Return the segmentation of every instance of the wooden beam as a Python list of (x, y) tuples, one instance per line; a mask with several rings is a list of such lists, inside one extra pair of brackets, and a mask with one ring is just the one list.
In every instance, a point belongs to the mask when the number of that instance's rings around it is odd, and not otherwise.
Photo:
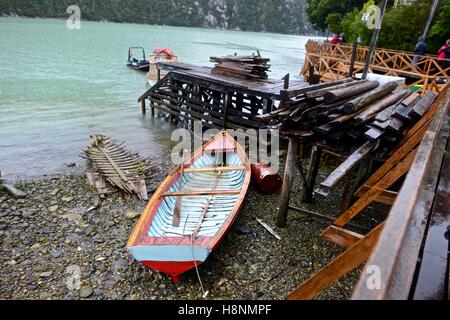
[(321, 235), (322, 238), (338, 245), (346, 248), (350, 247), (363, 238), (364, 236), (355, 232), (348, 230), (332, 225), (327, 228)]
[(215, 195), (236, 195), (241, 193), (241, 190), (197, 190), (193, 191), (175, 192), (167, 192), (162, 194), (161, 196), (164, 197), (179, 197), (194, 196)]
[(354, 244), (343, 253), (314, 275), (305, 282), (292, 293), (285, 298), (288, 300), (308, 300), (312, 299), (321, 292), (351, 271), (355, 269), (369, 258), (371, 252), (376, 243), (385, 223), (379, 225), (366, 236)]
[(374, 150), (377, 145), (377, 141), (369, 141), (362, 146), (348, 157), (340, 166), (331, 173), (325, 181), (320, 184), (319, 188), (315, 190), (315, 193), (319, 194), (326, 197), (339, 182), (354, 168), (366, 157)]
[(277, 227), (284, 228), (286, 227), (288, 210), (289, 208), (290, 193), (292, 185), (294, 170), (295, 161), (298, 153), (298, 139), (294, 138), (289, 138), (289, 143), (287, 156), (284, 176), (281, 197), (278, 215), (276, 221)]
[(407, 173), (413, 162), (416, 152), (414, 149), (389, 172), (374, 185), (369, 191), (365, 193), (344, 213), (336, 220), (334, 224), (338, 226), (343, 227), (346, 223), (352, 219), (369, 205), (373, 201), (378, 198), (379, 195), (397, 181), (405, 174)]
[(310, 161), (309, 163), (309, 167), (306, 179), (307, 183), (306, 182), (307, 188), (303, 192), (302, 198), (302, 202), (307, 203), (311, 203), (313, 199), (313, 191), (319, 169), (322, 152), (322, 148), (315, 144), (312, 148)]
[[(387, 190), (384, 190), (374, 201), (386, 204), (391, 205), (395, 202), (397, 195), (398, 197), (398, 192), (391, 191)], [(360, 190), (361, 194), (363, 194), (369, 191), (370, 189), (370, 187), (366, 185), (362, 185), (364, 186), (361, 186), (359, 190)]]
[(189, 169), (185, 169), (184, 172), (185, 174), (192, 173), (202, 173), (217, 172), (242, 171), (246, 170), (246, 167), (244, 166), (234, 166), (236, 167), (230, 166), (224, 166), (226, 167), (207, 168), (201, 168)]

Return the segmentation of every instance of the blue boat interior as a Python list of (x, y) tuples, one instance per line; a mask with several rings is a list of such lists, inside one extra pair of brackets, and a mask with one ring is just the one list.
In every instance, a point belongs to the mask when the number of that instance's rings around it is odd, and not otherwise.
[[(175, 228), (172, 224), (176, 196), (164, 197), (148, 231), (148, 235), (152, 237), (181, 237), (193, 235), (196, 229), (198, 229), (197, 236), (213, 236), (218, 232), (225, 221), (231, 213), (239, 196), (238, 194), (224, 195), (217, 195), (187, 196), (182, 197), (180, 226)], [(235, 171), (213, 172), (206, 172), (184, 173), (182, 179), (182, 192), (205, 190), (235, 190), (239, 191), (243, 188), (245, 173), (244, 169)], [(226, 164), (220, 165), (220, 159), (224, 158), (222, 153), (214, 154), (204, 154), (197, 159), (190, 167), (190, 169), (201, 168), (209, 168), (221, 166), (241, 166), (245, 165), (241, 160), (236, 152), (226, 153)], [(179, 192), (180, 178), (169, 188), (168, 192)], [(202, 219), (203, 212), (206, 206), (208, 206), (204, 219)]]

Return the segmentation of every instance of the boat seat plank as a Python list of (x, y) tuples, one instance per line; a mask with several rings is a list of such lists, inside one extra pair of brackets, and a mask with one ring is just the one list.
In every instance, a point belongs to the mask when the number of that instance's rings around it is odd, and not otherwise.
[(239, 189), (235, 189), (237, 190), (198, 190), (192, 191), (172, 192), (167, 192), (162, 194), (162, 197), (186, 196), (194, 196), (215, 195), (233, 195), (240, 194), (241, 190)]

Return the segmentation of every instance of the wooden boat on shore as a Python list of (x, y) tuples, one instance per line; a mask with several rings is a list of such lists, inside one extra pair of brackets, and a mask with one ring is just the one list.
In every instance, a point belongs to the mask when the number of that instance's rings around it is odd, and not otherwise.
[(146, 266), (171, 276), (174, 282), (179, 282), (179, 275), (203, 263), (220, 242), (230, 228), (240, 210), (247, 192), (251, 176), (250, 163), (243, 149), (227, 132), (223, 131), (199, 149), (186, 161), (176, 169), (167, 177), (154, 194), (133, 231), (127, 245), (129, 252), (139, 261)]

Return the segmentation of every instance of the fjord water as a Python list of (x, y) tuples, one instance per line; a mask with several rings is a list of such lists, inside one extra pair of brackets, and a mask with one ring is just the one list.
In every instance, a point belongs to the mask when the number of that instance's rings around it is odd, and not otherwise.
[(42, 19), (0, 18), (0, 170), (7, 179), (27, 178), (65, 172), (69, 163), (83, 164), (80, 154), (88, 142), (89, 134), (100, 133), (125, 142), (130, 149), (153, 159), (167, 156), (170, 151), (170, 137), (173, 129), (165, 120), (141, 116), (137, 99), (148, 87), (144, 73), (130, 70), (125, 67), (129, 46), (143, 46), (149, 54), (155, 47), (168, 47), (175, 51), (182, 62), (209, 66), (209, 55), (250, 54), (259, 49), (263, 55), (271, 58), (272, 66), (271, 78), (281, 78), (286, 72), (296, 77), (303, 62), (307, 37), (275, 34), (161, 26), (91, 22), (81, 21), (81, 30), (68, 30), (64, 20)]

